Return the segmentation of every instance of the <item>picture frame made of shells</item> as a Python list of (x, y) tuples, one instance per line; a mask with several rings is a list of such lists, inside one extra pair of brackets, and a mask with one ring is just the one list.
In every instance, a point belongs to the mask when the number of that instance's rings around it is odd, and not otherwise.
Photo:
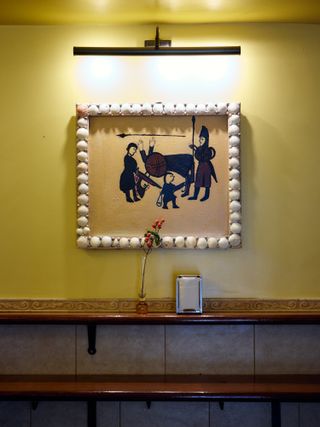
[(138, 249), (143, 247), (145, 231), (155, 219), (164, 218), (165, 222), (161, 238), (161, 247), (169, 249), (224, 249), (241, 247), (240, 151), (240, 103), (181, 104), (165, 103), (123, 104), (77, 104), (76, 109), (77, 184), (77, 247), (87, 249)]

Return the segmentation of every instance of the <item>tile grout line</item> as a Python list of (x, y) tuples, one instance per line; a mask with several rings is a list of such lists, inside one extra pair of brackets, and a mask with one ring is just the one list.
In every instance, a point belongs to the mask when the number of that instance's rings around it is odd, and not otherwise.
[(255, 377), (256, 373), (256, 329), (254, 324), (253, 326), (253, 374)]
[(167, 342), (166, 331), (167, 333), (166, 325), (164, 325), (164, 375), (166, 375), (167, 371), (167, 364), (166, 355), (167, 351), (166, 353)]
[(122, 422), (121, 417), (121, 412), (122, 406), (121, 408), (122, 404), (121, 406), (122, 402), (120, 400), (119, 402), (119, 424), (118, 422), (119, 427), (121, 427)]
[(78, 372), (78, 362), (77, 358), (78, 360), (77, 353), (77, 337), (78, 327), (79, 326), (75, 325), (75, 376), (77, 376)]
[(211, 427), (211, 403), (209, 400), (208, 405), (208, 426)]
[(30, 401), (29, 406), (29, 423), (30, 427), (32, 427), (32, 405)]

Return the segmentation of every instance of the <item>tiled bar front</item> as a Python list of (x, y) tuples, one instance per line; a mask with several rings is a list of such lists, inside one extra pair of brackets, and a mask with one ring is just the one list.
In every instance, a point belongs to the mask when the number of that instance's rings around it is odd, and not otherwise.
[[(87, 330), (85, 326), (65, 325), (0, 325), (0, 374), (187, 374), (225, 374), (320, 373), (320, 325), (98, 325), (97, 330), (97, 353), (92, 356), (88, 354)], [(139, 426), (162, 427), (234, 427), (240, 425), (244, 427), (269, 427), (271, 418), (270, 403), (226, 403), (223, 412), (216, 402), (153, 402), (150, 409), (142, 402), (98, 402), (98, 427), (134, 427)], [(8, 427), (39, 427), (45, 425), (49, 427), (86, 427), (86, 404), (82, 402), (40, 402), (37, 410), (32, 410), (30, 402), (0, 402), (0, 425)], [(320, 405), (308, 403), (282, 404), (282, 427), (320, 427)]]

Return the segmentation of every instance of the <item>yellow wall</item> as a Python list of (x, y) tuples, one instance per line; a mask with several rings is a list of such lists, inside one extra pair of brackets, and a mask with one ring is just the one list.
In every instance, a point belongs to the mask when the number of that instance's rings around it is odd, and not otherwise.
[[(1, 241), (0, 298), (75, 298), (136, 297), (141, 251), (88, 251), (77, 249), (75, 242), (76, 215), (75, 154), (75, 104), (79, 102), (118, 102), (171, 101), (175, 102), (242, 101), (242, 168), (243, 248), (239, 250), (219, 251), (157, 251), (152, 254), (147, 275), (147, 293), (149, 297), (173, 297), (175, 274), (200, 272), (204, 276), (205, 297), (233, 297), (310, 298), (320, 297), (319, 285), (320, 267), (319, 257), (320, 157), (319, 131), (320, 127), (320, 25), (249, 25), (162, 26), (162, 38), (172, 38), (177, 45), (238, 44), (242, 46), (242, 57), (230, 59), (222, 76), (201, 72), (201, 62), (193, 61), (192, 67), (197, 66), (199, 79), (188, 83), (183, 73), (177, 81), (167, 68), (156, 68), (152, 62), (118, 59), (116, 73), (106, 70), (107, 75), (95, 74), (89, 58), (73, 58), (72, 50), (73, 45), (142, 45), (144, 38), (153, 38), (154, 28), (150, 26), (124, 27), (80, 27), (74, 26), (0, 27), (1, 63), (0, 74), (1, 96), (1, 192), (0, 199)], [(222, 65), (215, 62), (213, 73)], [(189, 79), (195, 71), (190, 68)]]

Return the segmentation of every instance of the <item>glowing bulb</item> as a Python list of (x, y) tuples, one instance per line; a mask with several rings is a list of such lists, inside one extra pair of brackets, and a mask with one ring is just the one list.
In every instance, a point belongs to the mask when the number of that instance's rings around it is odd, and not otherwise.
[(221, 5), (221, 0), (207, 0), (207, 5), (209, 9), (218, 9)]
[(94, 0), (94, 3), (93, 4), (98, 11), (105, 10), (108, 5), (108, 2), (105, 0)]

